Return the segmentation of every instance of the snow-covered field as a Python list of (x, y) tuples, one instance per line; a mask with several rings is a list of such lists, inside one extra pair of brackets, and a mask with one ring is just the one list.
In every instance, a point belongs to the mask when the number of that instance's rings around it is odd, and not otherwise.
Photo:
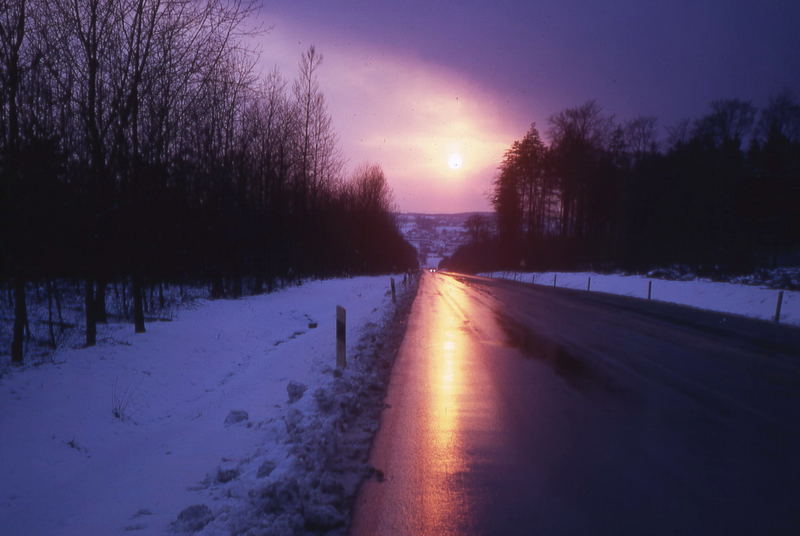
[[(652, 282), (651, 299), (685, 305), (693, 307), (769, 320), (774, 318), (779, 291), (770, 288), (741, 284), (718, 282), (700, 279), (677, 281), (651, 278), (639, 275), (602, 274), (587, 272), (491, 272), (478, 274), (482, 276), (507, 279), (550, 286), (555, 283), (557, 287), (586, 290), (590, 279), (591, 291), (645, 298), (648, 296), (648, 284)], [(784, 291), (781, 310), (780, 323), (800, 325), (800, 291)]]
[[(366, 454), (379, 417), (383, 383), (393, 357), (383, 338), (398, 313), (389, 296), (389, 275), (310, 282), (274, 293), (235, 300), (202, 301), (178, 312), (174, 321), (148, 324), (146, 334), (134, 335), (129, 324), (101, 326), (100, 345), (85, 349), (62, 348), (54, 356), (54, 363), (6, 371), (0, 378), (0, 530), (1, 534), (36, 535), (154, 534), (199, 530), (199, 534), (290, 534), (300, 531), (344, 531), (346, 511), (358, 481), (367, 473)], [(335, 305), (347, 308), (348, 367), (342, 375), (335, 374)], [(414, 292), (399, 284), (400, 304), (409, 304)]]

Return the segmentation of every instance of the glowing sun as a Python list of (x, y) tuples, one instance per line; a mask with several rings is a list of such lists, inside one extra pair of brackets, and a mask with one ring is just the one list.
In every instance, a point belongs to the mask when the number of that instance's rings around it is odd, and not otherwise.
[(454, 153), (449, 156), (448, 161), (448, 166), (452, 169), (458, 169), (462, 167), (463, 162), (462, 158), (460, 154)]

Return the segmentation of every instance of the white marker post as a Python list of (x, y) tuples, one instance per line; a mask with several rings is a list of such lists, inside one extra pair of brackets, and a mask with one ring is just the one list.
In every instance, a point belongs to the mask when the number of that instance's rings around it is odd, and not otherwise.
[(336, 312), (336, 330), (337, 352), (336, 365), (338, 369), (344, 369), (346, 366), (346, 310), (342, 307), (337, 305)]

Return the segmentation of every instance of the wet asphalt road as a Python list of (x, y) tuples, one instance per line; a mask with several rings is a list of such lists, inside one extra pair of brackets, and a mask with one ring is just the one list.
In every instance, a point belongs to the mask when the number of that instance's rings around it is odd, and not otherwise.
[(800, 329), (653, 302), (445, 274), (424, 274), (395, 367), (370, 462), (385, 476), (365, 483), (358, 498), (352, 533), (357, 535), (558, 534), (800, 534)]

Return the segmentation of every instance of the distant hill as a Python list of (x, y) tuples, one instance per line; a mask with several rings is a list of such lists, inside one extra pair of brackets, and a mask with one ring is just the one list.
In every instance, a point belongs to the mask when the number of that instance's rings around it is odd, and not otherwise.
[(464, 212), (466, 213), (446, 214), (397, 213), (396, 217), (401, 231), (406, 240), (414, 246), (418, 251), (420, 266), (428, 268), (436, 268), (441, 260), (452, 255), (459, 245), (466, 243), (469, 239), (465, 224), (469, 217), (476, 214), (484, 216), (490, 222), (494, 222), (494, 214), (490, 212)]

